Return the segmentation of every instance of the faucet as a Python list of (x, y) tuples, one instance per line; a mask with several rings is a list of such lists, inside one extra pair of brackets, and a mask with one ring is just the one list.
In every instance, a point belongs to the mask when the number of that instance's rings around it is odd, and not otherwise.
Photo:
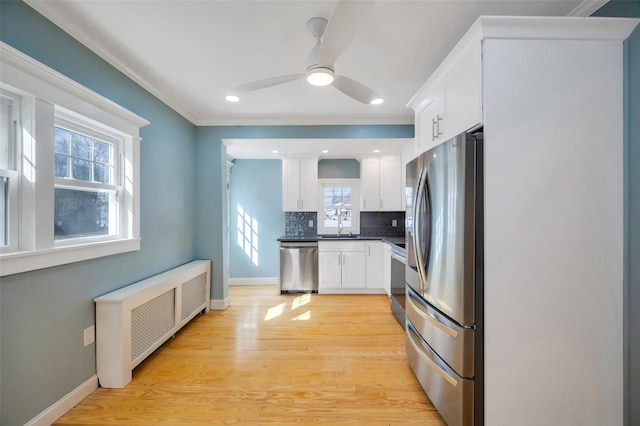
[(338, 215), (338, 229), (337, 236), (340, 236), (343, 228), (341, 218), (341, 212), (339, 212)]

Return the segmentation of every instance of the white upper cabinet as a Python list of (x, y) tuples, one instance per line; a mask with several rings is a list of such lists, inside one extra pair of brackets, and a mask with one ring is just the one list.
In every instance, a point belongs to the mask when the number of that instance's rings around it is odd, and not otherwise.
[(482, 123), (482, 86), (481, 43), (466, 43), (449, 55), (412, 100), (409, 105), (415, 109), (415, 120), (417, 124), (417, 135), (418, 153), (427, 150), (463, 132), (474, 128)]
[(282, 159), (283, 211), (317, 211), (317, 202), (318, 196), (317, 192), (318, 182), (318, 164), (317, 159)]
[(366, 158), (361, 160), (361, 211), (403, 211), (402, 200), (403, 187), (402, 180), (402, 174), (403, 172), (401, 156), (387, 156), (378, 158)]

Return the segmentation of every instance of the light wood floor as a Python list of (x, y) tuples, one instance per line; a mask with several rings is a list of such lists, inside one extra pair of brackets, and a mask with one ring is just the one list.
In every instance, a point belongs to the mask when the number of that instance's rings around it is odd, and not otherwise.
[(82, 424), (162, 424), (173, 425), (196, 424), (225, 424), (276, 425), (302, 423), (338, 425), (400, 425), (405, 424), (446, 425), (420, 387), (406, 361), (403, 330), (390, 312), (388, 297), (380, 295), (278, 295), (276, 287), (235, 286), (230, 288), (231, 307), (224, 311), (212, 311), (196, 318), (134, 370), (133, 381), (123, 389), (98, 389), (58, 421), (59, 425)]

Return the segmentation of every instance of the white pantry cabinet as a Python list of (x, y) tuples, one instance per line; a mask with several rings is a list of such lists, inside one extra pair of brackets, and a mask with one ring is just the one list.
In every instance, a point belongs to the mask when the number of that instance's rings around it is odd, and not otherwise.
[(399, 211), (403, 210), (402, 203), (402, 175), (403, 171), (402, 162), (402, 156), (385, 156), (377, 158), (363, 158), (361, 161), (361, 211)]
[(283, 211), (317, 211), (318, 201), (318, 160), (314, 158), (312, 159), (282, 159), (282, 181), (283, 189), (282, 193), (283, 201)]
[[(595, 18), (480, 17), (408, 106), (414, 108), (420, 150), (427, 149), (462, 131), (482, 125), (484, 166), (484, 315), (478, 319), (484, 332), (484, 424), (492, 425), (580, 424), (585, 425), (623, 424), (624, 401), (623, 288), (624, 203), (623, 188), (623, 42), (637, 25), (638, 19)], [(437, 115), (442, 114), (443, 127), (438, 131)], [(447, 96), (453, 93), (454, 105), (448, 105)], [(536, 374), (526, 374), (534, 365)]]

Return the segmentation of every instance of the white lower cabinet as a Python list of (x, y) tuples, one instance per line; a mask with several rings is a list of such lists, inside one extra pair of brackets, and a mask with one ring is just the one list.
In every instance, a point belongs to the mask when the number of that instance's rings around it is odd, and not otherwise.
[(336, 241), (326, 242), (320, 241), (318, 244), (318, 256), (319, 284), (318, 289), (320, 293), (348, 293), (352, 290), (359, 290), (365, 288), (365, 245), (364, 241)]
[(371, 289), (385, 289), (385, 280), (384, 282), (385, 275), (383, 258), (384, 260), (384, 247), (387, 245), (381, 241), (365, 242), (366, 258), (365, 287)]

